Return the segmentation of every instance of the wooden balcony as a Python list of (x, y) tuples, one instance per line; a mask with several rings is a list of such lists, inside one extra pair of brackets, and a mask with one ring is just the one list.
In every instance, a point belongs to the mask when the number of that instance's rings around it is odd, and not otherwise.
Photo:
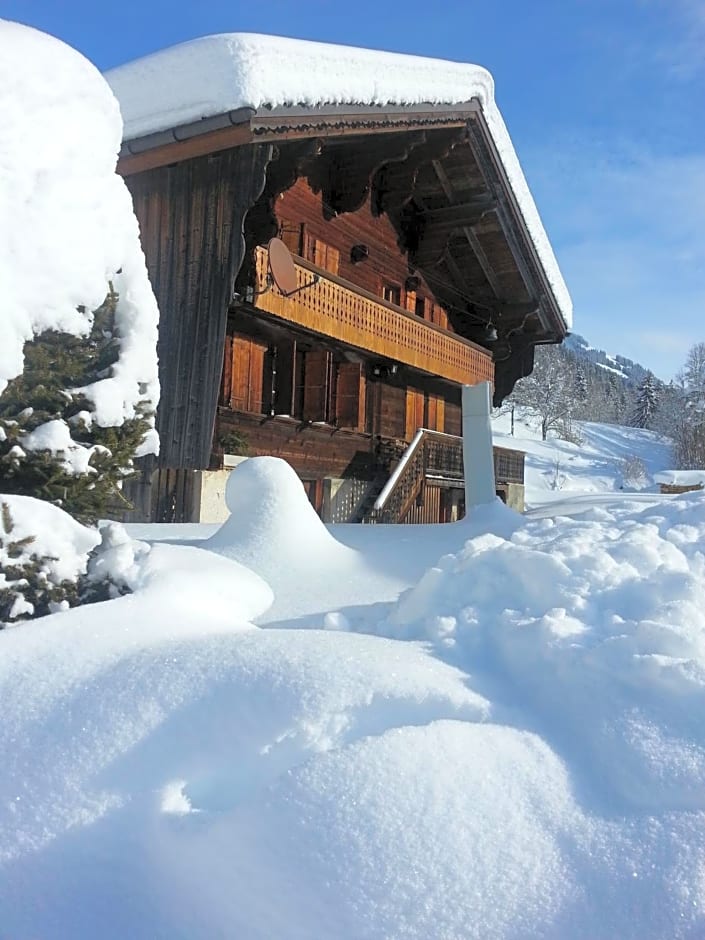
[(387, 360), (400, 363), (458, 384), (473, 384), (494, 379), (494, 363), (486, 350), (369, 293), (349, 282), (325, 271), (300, 258), (295, 258), (298, 286), (305, 285), (317, 274), (318, 282), (289, 297), (284, 297), (274, 285), (268, 288), (268, 252), (259, 246), (256, 250), (256, 279), (253, 306), (280, 319)]

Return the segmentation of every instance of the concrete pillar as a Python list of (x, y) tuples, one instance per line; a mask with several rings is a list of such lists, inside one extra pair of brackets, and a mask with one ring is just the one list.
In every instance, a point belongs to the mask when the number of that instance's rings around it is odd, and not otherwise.
[(489, 381), (470, 386), (462, 386), (462, 422), (464, 473), (466, 512), (473, 506), (494, 502), (496, 496), (495, 485), (491, 423), (490, 418), (491, 386)]

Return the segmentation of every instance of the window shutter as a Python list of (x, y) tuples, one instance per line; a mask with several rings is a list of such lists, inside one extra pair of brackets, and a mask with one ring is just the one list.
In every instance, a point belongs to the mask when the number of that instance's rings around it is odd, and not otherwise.
[(283, 222), (281, 227), (280, 236), (281, 239), (292, 254), (301, 256), (303, 251), (304, 229), (303, 223)]
[(326, 350), (313, 350), (305, 353), (305, 365), (303, 405), (303, 419), (311, 421), (327, 421), (328, 379), (330, 367), (330, 352)]
[(424, 401), (425, 397), (423, 392), (408, 388), (406, 394), (406, 425), (405, 436), (407, 441), (411, 441), (418, 429), (424, 426)]
[(267, 347), (242, 336), (234, 336), (232, 342), (232, 359), (230, 406), (233, 410), (262, 413), (263, 403), (264, 357)]
[(360, 363), (346, 363), (338, 365), (336, 397), (336, 414), (337, 424), (342, 427), (360, 430), (364, 429), (364, 408), (365, 394), (364, 377)]

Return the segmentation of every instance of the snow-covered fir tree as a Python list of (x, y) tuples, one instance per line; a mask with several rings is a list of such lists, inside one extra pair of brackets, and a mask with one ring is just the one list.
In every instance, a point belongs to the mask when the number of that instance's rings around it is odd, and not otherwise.
[(659, 389), (657, 381), (653, 374), (649, 371), (640, 385), (637, 391), (635, 404), (631, 422), (637, 428), (651, 428), (658, 408), (659, 398)]
[(23, 373), (9, 382), (0, 396), (0, 493), (38, 497), (60, 506), (82, 523), (94, 523), (110, 509), (128, 505), (121, 495), (121, 482), (133, 472), (134, 457), (150, 427), (151, 406), (148, 402), (138, 405), (134, 416), (114, 426), (102, 426), (95, 421), (94, 405), (84, 390), (109, 373), (119, 356), (120, 342), (114, 323), (118, 297), (111, 287), (105, 301), (94, 314), (92, 328), (87, 338), (55, 331), (46, 331), (25, 345)]

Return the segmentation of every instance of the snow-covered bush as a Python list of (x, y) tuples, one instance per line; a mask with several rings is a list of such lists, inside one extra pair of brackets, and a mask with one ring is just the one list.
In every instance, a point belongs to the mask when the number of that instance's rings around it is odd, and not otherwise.
[[(83, 547), (78, 553), (70, 537), (52, 549), (53, 535), (43, 527), (56, 525), (65, 533), (76, 524), (56, 508), (57, 517), (17, 501), (22, 496), (37, 497), (65, 508), (82, 521), (95, 521), (120, 495), (120, 481), (131, 472), (133, 457), (156, 452), (158, 441), (152, 422), (158, 399), (156, 347), (158, 311), (148, 278), (129, 192), (115, 170), (123, 129), (118, 104), (104, 78), (82, 55), (55, 39), (27, 27), (0, 20), (0, 119), (4, 139), (0, 152), (0, 215), (7, 221), (0, 234), (0, 281), (4, 295), (0, 313), (0, 489), (0, 503), (4, 503), (0, 553), (0, 619), (34, 616), (81, 600), (79, 580), (86, 572), (88, 553), (99, 540), (98, 532), (80, 528)], [(64, 553), (73, 561), (66, 567)]]
[(0, 627), (43, 616), (79, 605), (111, 599), (131, 592), (141, 578), (141, 565), (151, 548), (146, 544), (131, 539), (121, 524), (108, 522), (100, 530), (82, 525), (60, 509), (41, 500), (20, 496), (7, 496), (0, 499)]
[(43, 501), (21, 496), (0, 497), (0, 626), (44, 615), (73, 606), (79, 602), (80, 580), (86, 570), (89, 553), (99, 539), (97, 532), (81, 525), (59, 509)]
[(632, 488), (641, 488), (647, 483), (647, 473), (646, 466), (642, 458), (637, 455), (629, 455), (622, 460), (619, 465), (622, 481), (622, 485)]
[(82, 390), (109, 372), (118, 360), (120, 339), (115, 327), (115, 315), (118, 299), (112, 288), (101, 307), (95, 312), (90, 335), (79, 338), (67, 332), (46, 331), (25, 345), (23, 373), (9, 382), (0, 396), (0, 491), (42, 498), (59, 505), (83, 523), (94, 523), (111, 508), (124, 502), (119, 484), (133, 472), (133, 459), (150, 428), (150, 419), (153, 409), (149, 402), (136, 403), (134, 416), (115, 426), (105, 427), (94, 422), (95, 408)]

